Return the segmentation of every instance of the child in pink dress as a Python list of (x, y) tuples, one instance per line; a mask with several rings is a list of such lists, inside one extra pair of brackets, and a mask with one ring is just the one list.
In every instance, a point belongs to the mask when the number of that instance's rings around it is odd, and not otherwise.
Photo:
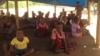
[(74, 37), (73, 40), (74, 40), (73, 44), (75, 45), (79, 45), (78, 41), (76, 40), (80, 37), (82, 37), (82, 31), (81, 31), (79, 23), (80, 23), (80, 20), (77, 16), (74, 20), (74, 22), (73, 22), (71, 27), (72, 31), (72, 37)]
[(80, 25), (74, 22), (72, 24), (72, 36), (75, 37), (82, 37), (82, 32), (80, 30)]
[(80, 28), (80, 24), (79, 26), (80, 22), (80, 19), (76, 16), (73, 21), (75, 21), (71, 24), (72, 26), (71, 25), (72, 32), (72, 36), (75, 37), (82, 37), (82, 32)]

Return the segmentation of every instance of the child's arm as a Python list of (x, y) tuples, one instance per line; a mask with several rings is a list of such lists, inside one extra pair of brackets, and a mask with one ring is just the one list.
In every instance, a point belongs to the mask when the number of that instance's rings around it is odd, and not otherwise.
[(27, 46), (27, 48), (32, 48), (30, 43), (28, 43)]
[[(65, 50), (64, 51), (68, 54), (69, 54), (68, 47), (67, 49), (68, 44), (67, 46), (68, 42), (68, 37), (67, 35), (64, 39), (63, 37), (64, 48)], [(66, 39), (67, 37), (67, 41)]]
[(27, 48), (32, 48), (30, 42), (29, 38), (27, 36), (26, 39)]
[(56, 36), (54, 28), (52, 31), (51, 37), (52, 43), (51, 48), (55, 48), (54, 47)]
[(9, 53), (14, 52), (15, 42), (15, 40), (13, 39), (10, 44), (10, 47), (8, 51)]
[(28, 39), (27, 47), (29, 50), (27, 54), (25, 54), (26, 56), (29, 52), (30, 54), (36, 51), (33, 47), (32, 49), (32, 47), (29, 40)]
[(51, 46), (53, 49), (55, 42), (55, 40), (52, 40), (52, 46)]
[(49, 29), (49, 27), (47, 23), (46, 25), (46, 29)]
[(10, 56), (13, 52), (14, 54), (14, 46), (11, 45), (7, 53), (7, 56)]

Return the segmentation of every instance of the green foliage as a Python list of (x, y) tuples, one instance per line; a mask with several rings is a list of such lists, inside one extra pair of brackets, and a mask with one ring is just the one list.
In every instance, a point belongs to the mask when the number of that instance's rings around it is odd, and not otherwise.
[(14, 6), (15, 6), (13, 1), (9, 1), (9, 8), (14, 8)]
[(24, 8), (26, 5), (26, 1), (19, 1), (18, 4), (19, 9), (20, 8)]
[(94, 6), (97, 7), (97, 3), (94, 3)]
[[(12, 1), (7, 2), (9, 3), (9, 6), (8, 4), (9, 8), (14, 8), (14, 2)], [(0, 6), (1, 8), (5, 9), (6, 7), (6, 1), (4, 4)]]
[(5, 8), (5, 6), (3, 3), (2, 7), (1, 5), (0, 8), (3, 8), (1, 9)]
[[(32, 1), (29, 1), (28, 4), (30, 6), (53, 6), (49, 4), (34, 2)], [(26, 1), (18, 1), (18, 6), (19, 8), (23, 8), (26, 7)], [(9, 8), (14, 8), (15, 4), (14, 5), (14, 1), (10, 0), (12, 1), (9, 1)], [(4, 4), (0, 6), (0, 8), (6, 8), (6, 3), (4, 3)]]

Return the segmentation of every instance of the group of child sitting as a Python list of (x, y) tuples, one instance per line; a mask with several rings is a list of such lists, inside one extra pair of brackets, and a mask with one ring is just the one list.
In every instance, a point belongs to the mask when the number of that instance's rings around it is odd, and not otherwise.
[[(68, 54), (70, 53), (70, 50), (74, 50), (74, 48), (70, 45), (71, 44), (67, 42), (69, 41), (67, 41), (69, 37), (77, 38), (82, 37), (82, 33), (80, 25), (81, 19), (79, 18), (71, 11), (71, 13), (66, 16), (66, 11), (64, 11), (64, 8), (57, 19), (55, 12), (50, 20), (49, 15), (50, 12), (49, 12), (45, 15), (45, 19), (43, 16), (43, 14), (40, 10), (39, 13), (40, 14), (36, 17), (34, 12), (32, 12), (32, 19), (35, 20), (36, 24), (36, 27), (35, 28), (37, 33), (39, 37), (44, 37), (48, 32), (50, 29), (50, 35), (52, 42), (52, 51), (58, 53), (60, 51), (64, 52)], [(23, 29), (16, 29), (16, 26), (13, 26), (13, 23), (12, 23), (8, 20), (7, 19), (4, 25), (4, 29), (5, 27), (4, 31), (9, 30), (6, 32), (10, 32), (5, 34), (8, 34), (6, 35), (10, 37), (7, 37), (11, 39), (10, 40), (8, 46), (10, 46), (8, 50), (8, 48), (5, 42), (3, 45), (4, 52), (6, 53), (7, 56), (9, 55), (7, 54), (12, 54), (13, 52), (13, 56), (14, 55), (29, 56), (31, 54), (35, 52), (35, 51), (32, 47), (30, 48), (29, 42), (30, 42), (28, 38), (29, 37), (24, 36), (24, 34)], [(65, 32), (70, 32), (71, 34), (71, 36), (70, 36)]]

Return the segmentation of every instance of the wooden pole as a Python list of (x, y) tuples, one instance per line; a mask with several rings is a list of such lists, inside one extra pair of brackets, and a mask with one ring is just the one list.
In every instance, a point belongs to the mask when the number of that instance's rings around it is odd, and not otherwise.
[(18, 12), (18, 0), (15, 0), (15, 11), (16, 19), (16, 23), (17, 29), (21, 28), (19, 27), (19, 23)]
[(97, 30), (96, 41), (96, 45), (99, 46), (100, 46), (100, 0), (98, 0), (98, 13), (97, 26)]
[(26, 4), (28, 16), (29, 16), (29, 11), (28, 0), (26, 0)]
[(7, 12), (7, 16), (9, 16), (9, 4), (8, 0), (6, 0), (6, 6)]
[(56, 0), (54, 0), (54, 12), (56, 15)]
[(90, 0), (88, 0), (88, 25), (90, 25), (90, 23), (91, 19), (90, 21), (91, 15), (90, 17), (91, 9), (91, 5), (90, 7), (91, 3)]

